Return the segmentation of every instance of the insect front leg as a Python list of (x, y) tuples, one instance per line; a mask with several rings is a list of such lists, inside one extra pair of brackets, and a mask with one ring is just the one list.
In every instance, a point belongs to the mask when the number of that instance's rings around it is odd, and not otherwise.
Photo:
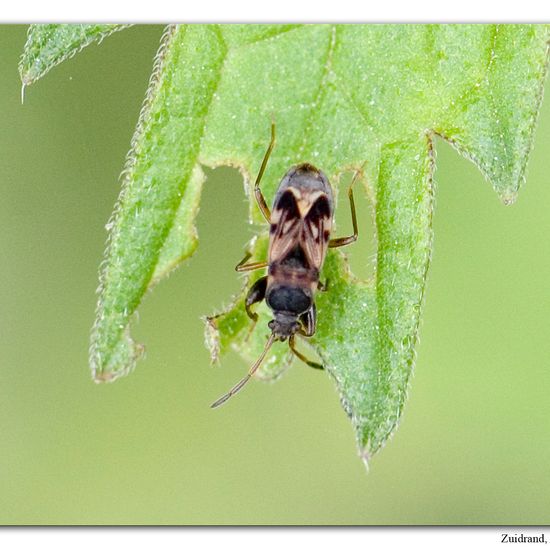
[(316, 307), (314, 303), (311, 308), (299, 318), (302, 325), (300, 332), (303, 336), (310, 337), (315, 333), (316, 329), (316, 318), (317, 320), (316, 311)]
[(348, 192), (348, 196), (350, 204), (353, 230), (353, 234), (347, 237), (335, 238), (330, 240), (328, 246), (331, 248), (336, 248), (344, 246), (352, 243), (356, 241), (358, 236), (358, 230), (355, 205), (354, 202), (353, 187), (361, 172), (359, 169), (355, 174), (349, 187)]
[(244, 272), (267, 267), (268, 263), (267, 261), (255, 262), (248, 264), (245, 263), (251, 258), (252, 254), (249, 252), (247, 252), (244, 258), (234, 267), (237, 272)]
[(245, 308), (248, 315), (254, 323), (253, 327), (258, 319), (258, 315), (251, 310), (251, 306), (256, 303), (261, 302), (265, 297), (266, 290), (267, 286), (267, 276), (264, 276), (256, 281), (250, 289), (245, 300)]
[(289, 339), (289, 346), (293, 354), (297, 356), (298, 358), (309, 366), (316, 369), (324, 369), (323, 365), (315, 362), (308, 359), (301, 353), (295, 348), (295, 337), (293, 334)]
[(271, 141), (265, 154), (258, 174), (255, 183), (254, 190), (255, 198), (262, 213), (267, 222), (270, 223), (271, 213), (260, 188), (260, 182), (265, 170), (268, 161), (275, 144), (275, 123), (272, 121), (271, 128)]

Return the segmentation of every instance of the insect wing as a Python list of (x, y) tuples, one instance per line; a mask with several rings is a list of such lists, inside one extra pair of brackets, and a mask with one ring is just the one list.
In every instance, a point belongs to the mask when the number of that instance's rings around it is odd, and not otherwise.
[(326, 194), (322, 193), (316, 197), (315, 201), (307, 213), (302, 223), (302, 231), (301, 244), (310, 266), (320, 270), (323, 264), (328, 246), (330, 235), (332, 228), (332, 214), (329, 200)]
[(300, 240), (300, 236), (302, 232), (303, 221), (298, 208), (294, 194), (288, 189), (280, 198), (274, 206), (271, 218), (269, 254), (269, 262), (272, 263), (281, 260), (287, 256)]

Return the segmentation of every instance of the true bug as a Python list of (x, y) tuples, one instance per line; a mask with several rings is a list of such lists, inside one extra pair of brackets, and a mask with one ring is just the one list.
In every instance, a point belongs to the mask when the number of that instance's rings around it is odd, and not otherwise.
[(327, 289), (318, 280), (328, 248), (336, 248), (355, 242), (358, 235), (353, 189), (359, 170), (355, 175), (348, 190), (353, 229), (353, 234), (345, 237), (330, 239), (333, 222), (334, 202), (332, 187), (324, 173), (309, 163), (302, 163), (291, 168), (282, 179), (275, 196), (271, 212), (260, 189), (260, 182), (275, 144), (275, 124), (271, 125), (271, 142), (264, 156), (254, 187), (256, 201), (265, 219), (270, 225), (268, 261), (248, 263), (250, 253), (235, 267), (236, 271), (243, 272), (268, 267), (268, 273), (255, 282), (248, 292), (245, 302), (246, 313), (255, 323), (259, 317), (250, 307), (265, 299), (275, 318), (268, 323), (271, 334), (262, 353), (245, 376), (228, 392), (212, 404), (212, 408), (218, 407), (239, 391), (252, 377), (261, 364), (273, 342), (288, 340), (290, 349), (296, 356), (311, 367), (322, 369), (322, 365), (309, 360), (295, 348), (295, 334), (310, 338), (316, 331), (316, 309), (314, 299), (315, 291)]

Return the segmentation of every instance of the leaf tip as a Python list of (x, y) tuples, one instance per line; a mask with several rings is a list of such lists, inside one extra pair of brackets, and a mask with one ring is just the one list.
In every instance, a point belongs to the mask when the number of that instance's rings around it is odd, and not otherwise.
[(518, 191), (511, 191), (513, 192), (509, 192), (501, 193), (499, 196), (504, 205), (508, 206), (514, 204), (516, 200), (518, 195)]
[(24, 104), (25, 94), (25, 89), (27, 84), (22, 78), (21, 95), (21, 102), (22, 106)]
[(359, 455), (364, 465), (367, 472), (368, 474), (369, 470), (369, 463), (371, 459), (372, 455), (372, 453), (365, 447), (360, 450)]
[(220, 349), (220, 335), (218, 326), (216, 322), (216, 316), (212, 317), (206, 316), (201, 318), (205, 324), (204, 339), (205, 337), (205, 344), (210, 353), (211, 364), (217, 363), (219, 359)]
[(129, 328), (127, 326), (123, 336), (114, 347), (106, 346), (111, 351), (108, 353), (102, 353), (101, 339), (97, 339), (97, 333), (94, 336), (90, 350), (90, 367), (92, 374), (92, 379), (96, 384), (113, 382), (119, 378), (127, 375), (133, 370), (138, 360), (144, 356), (145, 352), (145, 346), (134, 341), (129, 334)]
[(115, 374), (112, 372), (98, 371), (94, 371), (92, 375), (92, 380), (97, 384), (105, 383), (114, 381), (116, 378)]

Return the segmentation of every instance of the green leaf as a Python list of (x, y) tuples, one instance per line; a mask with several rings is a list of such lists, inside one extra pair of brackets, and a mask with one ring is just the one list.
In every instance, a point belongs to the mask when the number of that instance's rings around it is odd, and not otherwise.
[(19, 66), (19, 70), (23, 86), (31, 84), (46, 74), (49, 70), (63, 61), (71, 57), (86, 46), (94, 42), (100, 42), (107, 36), (128, 26), (117, 24), (36, 24), (29, 27), (28, 37)]
[[(102, 276), (97, 320), (93, 331), (91, 361), (96, 380), (111, 380), (130, 370), (141, 350), (129, 337), (129, 322), (147, 289), (195, 249), (194, 222), (202, 180), (201, 165), (229, 164), (242, 170), (249, 192), (267, 146), (271, 119), (277, 121), (277, 143), (261, 184), (269, 204), (280, 180), (291, 164), (308, 161), (323, 169), (337, 189), (342, 173), (362, 169), (363, 198), (371, 202), (377, 241), (375, 273), (371, 280), (359, 281), (349, 270), (343, 252), (330, 251), (320, 279), (329, 281), (329, 291), (317, 294), (318, 330), (309, 341), (336, 382), (344, 408), (353, 423), (362, 457), (366, 460), (392, 435), (403, 409), (412, 367), (432, 242), (431, 220), (433, 207), (433, 137), (442, 136), (478, 166), (506, 204), (513, 201), (523, 180), (546, 73), (549, 25), (195, 25), (173, 28), (166, 35), (134, 141), (119, 203), (116, 208)], [(214, 359), (234, 346), (249, 362), (258, 356), (265, 344), (270, 313), (263, 303), (259, 308), (260, 320), (254, 328), (243, 309), (246, 290), (261, 273), (252, 273), (231, 308), (207, 319), (206, 338)], [(291, 359), (285, 344), (275, 344), (258, 376), (276, 378), (287, 368)], [(248, 247), (256, 260), (266, 259), (267, 236), (263, 229)], [(252, 222), (263, 222), (253, 196), (249, 193)], [(350, 214), (337, 211), (337, 222)]]

